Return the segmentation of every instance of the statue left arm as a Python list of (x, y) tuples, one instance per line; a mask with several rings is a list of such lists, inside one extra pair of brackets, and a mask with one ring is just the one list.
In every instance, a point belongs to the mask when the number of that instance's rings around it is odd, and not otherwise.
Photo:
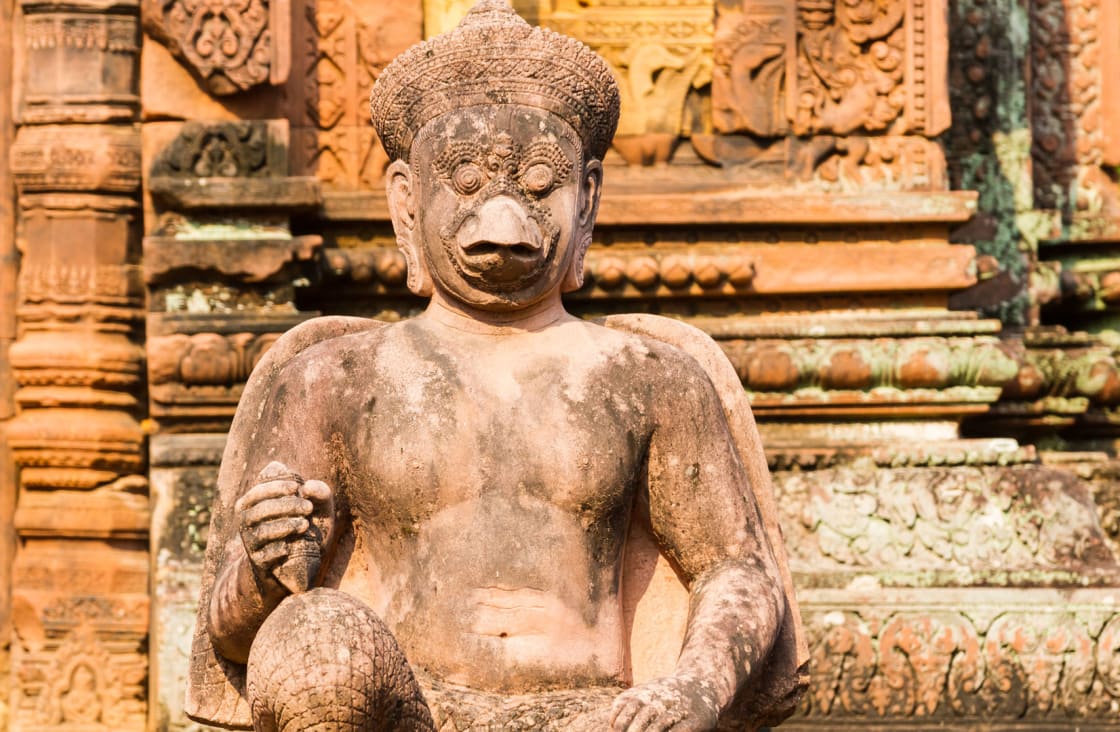
[(686, 635), (674, 674), (630, 689), (615, 700), (611, 727), (619, 732), (701, 731), (715, 728), (719, 715), (768, 654), (787, 610), (783, 585), (747, 476), (737, 454), (718, 395), (706, 374), (690, 357), (671, 359), (668, 382), (677, 385), (672, 389), (661, 389), (660, 404), (654, 405), (656, 423), (647, 455), (648, 493), (651, 528), (662, 550), (689, 581), (690, 605)]

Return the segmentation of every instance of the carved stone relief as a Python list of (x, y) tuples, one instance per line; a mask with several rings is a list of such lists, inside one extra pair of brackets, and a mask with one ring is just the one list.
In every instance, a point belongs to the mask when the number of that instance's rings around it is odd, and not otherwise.
[(779, 4), (743, 0), (717, 2), (711, 89), (711, 126), (716, 135), (698, 134), (692, 138), (700, 157), (721, 165), (749, 166), (769, 165), (803, 180), (813, 180), (823, 185), (864, 187), (872, 184), (932, 191), (945, 187), (941, 150), (928, 139), (941, 133), (949, 124), (944, 66), (947, 50), (944, 36), (946, 5), (942, 0), (899, 0), (894, 2), (811, 0)]
[(175, 176), (200, 178), (227, 177), (249, 178), (287, 175), (287, 130), (285, 125), (261, 121), (207, 123), (186, 122), (170, 145), (163, 149), (151, 167), (150, 176), (155, 177)]
[(290, 62), (290, 4), (288, 0), (219, 0), (215, 3), (197, 0), (143, 0), (144, 29), (154, 38), (162, 43), (203, 81), (213, 95), (227, 95), (244, 91), (261, 84), (281, 85), (287, 80)]
[(298, 40), (294, 46), (291, 78), (286, 88), (291, 129), (292, 175), (317, 175), (326, 189), (336, 191), (381, 190), (383, 172), (388, 160), (370, 125), (368, 94), (374, 80), (392, 59), (421, 37), (421, 3), (389, 3), (372, 0), (297, 0), (292, 37)]
[(702, 123), (698, 91), (710, 85), (712, 69), (712, 3), (708, 0), (684, 0), (633, 2), (605, 0), (589, 3), (569, 1), (541, 4), (540, 25), (580, 38), (609, 62), (619, 84), (622, 103), (618, 130), (613, 147), (631, 164), (667, 163), (680, 139)]
[(914, 592), (881, 590), (870, 594), (863, 608), (845, 607), (836, 592), (807, 593), (803, 606), (813, 651), (811, 690), (790, 727), (797, 729), (829, 729), (886, 719), (897, 720), (899, 728), (933, 722), (951, 729), (969, 729), (972, 724), (1007, 725), (1008, 729), (1055, 729), (1100, 720), (1103, 724), (1114, 718), (1118, 689), (1115, 657), (1120, 641), (1120, 619), (1111, 606), (1111, 590), (1075, 592), (1072, 600), (1063, 592), (1039, 589), (1012, 592), (973, 590), (925, 590), (920, 600)]
[(851, 571), (882, 572), (896, 576), (942, 571), (977, 581), (984, 576), (994, 582), (1007, 573), (1051, 572), (1086, 578), (1105, 569), (1116, 570), (1116, 561), (1099, 526), (1096, 510), (1086, 486), (1067, 472), (1024, 465), (1019, 467), (906, 469), (884, 470), (865, 466), (813, 472), (777, 473), (775, 482), (793, 568), (799, 572)]

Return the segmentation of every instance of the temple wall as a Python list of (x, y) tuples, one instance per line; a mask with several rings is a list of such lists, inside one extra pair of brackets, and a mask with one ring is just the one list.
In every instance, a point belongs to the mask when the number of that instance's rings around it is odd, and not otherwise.
[[(619, 135), (606, 161), (604, 198), (583, 286), (567, 302), (580, 315), (644, 310), (687, 319), (717, 339), (742, 379), (763, 433), (812, 654), (812, 688), (787, 729), (1056, 729), (1113, 729), (1120, 706), (1120, 461), (1120, 320), (1120, 3), (1102, 0), (516, 0), (525, 18), (583, 39), (613, 65), (624, 97)], [(405, 319), (422, 305), (408, 293), (382, 190), (386, 158), (368, 122), (368, 89), (386, 64), (412, 42), (453, 25), (468, 5), (458, 0), (258, 0), (222, 3), (224, 16), (184, 0), (0, 0), (0, 88), (0, 614), (0, 715), (14, 732), (200, 729), (182, 716), (182, 694), (210, 502), (226, 431), (250, 369), (282, 332), (320, 313)]]

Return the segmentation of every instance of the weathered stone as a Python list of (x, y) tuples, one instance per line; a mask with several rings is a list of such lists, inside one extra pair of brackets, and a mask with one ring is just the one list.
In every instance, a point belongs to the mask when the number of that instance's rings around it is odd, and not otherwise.
[[(393, 161), (388, 170), (389, 203), (411, 293), (431, 299), (426, 312), (398, 325), (351, 318), (315, 318), (280, 338), (258, 362), (241, 397), (219, 475), (194, 643), (187, 712), (203, 722), (291, 731), (312, 727), (423, 730), (443, 728), (574, 729), (626, 728), (646, 717), (701, 729), (780, 723), (802, 692), (805, 653), (762, 449), (740, 381), (713, 340), (686, 325), (656, 317), (614, 316), (592, 324), (566, 314), (559, 295), (580, 288), (602, 177), (602, 163), (618, 116), (618, 92), (605, 62), (573, 39), (531, 28), (502, 0), (482, 0), (454, 32), (408, 50), (383, 72), (371, 94), (373, 123)], [(174, 338), (184, 348), (219, 349), (231, 341), (211, 337)], [(672, 621), (646, 638), (638, 635), (651, 608)], [(684, 260), (662, 266), (662, 276), (680, 282)], [(651, 583), (655, 576), (672, 577), (671, 560), (687, 585)], [(642, 653), (650, 644), (663, 648), (679, 642), (668, 654)], [(477, 427), (458, 422), (463, 414), (477, 414)], [(665, 626), (681, 630), (666, 642)]]
[(191, 722), (182, 714), (193, 626), (202, 574), (202, 563), (208, 536), (211, 504), (225, 438), (223, 434), (162, 436), (153, 440), (151, 457), (153, 576), (152, 646), (153, 703), (159, 730), (194, 732), (212, 728)]

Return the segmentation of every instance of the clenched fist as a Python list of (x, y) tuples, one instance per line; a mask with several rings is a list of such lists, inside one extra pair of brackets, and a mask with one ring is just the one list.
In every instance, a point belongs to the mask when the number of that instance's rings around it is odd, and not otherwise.
[(319, 571), (323, 543), (330, 534), (334, 513), (333, 496), (330, 488), (320, 480), (305, 480), (281, 463), (274, 461), (265, 467), (258, 476), (258, 482), (234, 504), (239, 521), (241, 538), (255, 575), (262, 582), (277, 582), (293, 594), (308, 590)]

